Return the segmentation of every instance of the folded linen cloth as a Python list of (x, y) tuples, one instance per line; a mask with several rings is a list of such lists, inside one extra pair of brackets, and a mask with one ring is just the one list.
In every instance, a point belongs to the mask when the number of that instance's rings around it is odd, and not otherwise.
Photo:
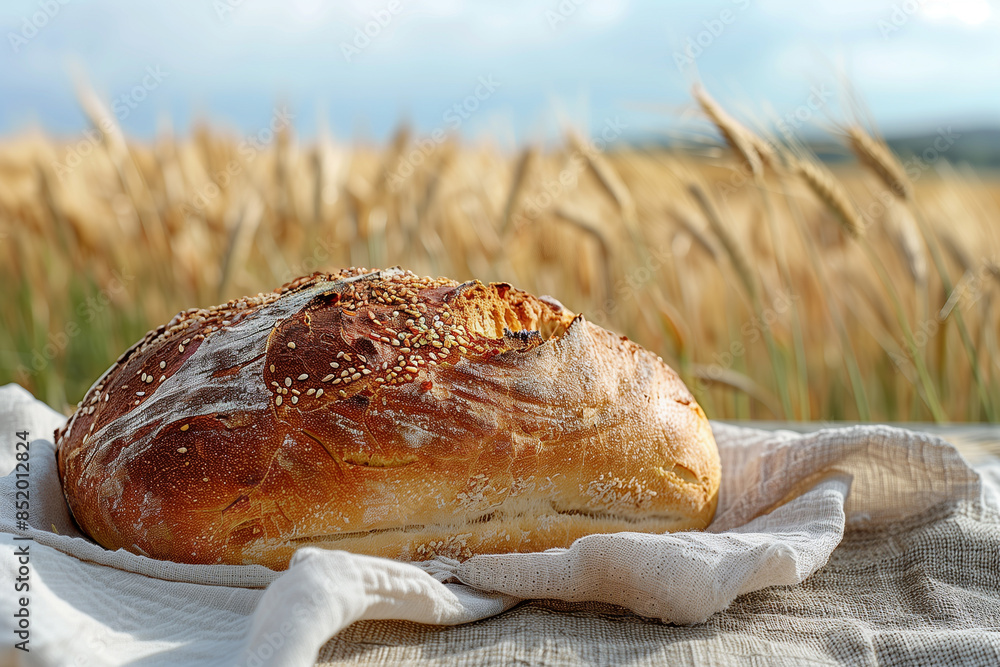
[[(461, 563), (445, 559), (413, 564), (313, 548), (301, 548), (285, 573), (257, 566), (191, 565), (159, 561), (122, 551), (109, 552), (85, 538), (73, 524), (60, 489), (51, 432), (65, 420), (15, 384), (0, 388), (0, 511), (0, 568), (4, 581), (13, 582), (22, 571), (18, 553), (29, 550), (29, 653), (16, 648), (21, 592), (0, 595), (0, 662), (47, 665), (187, 664), (212, 665), (313, 665), (323, 644), (356, 620), (394, 619), (452, 626), (500, 614), (525, 598), (611, 603), (648, 617), (679, 624), (698, 623), (727, 608), (738, 596), (770, 587), (796, 585), (825, 565), (846, 531), (874, 531), (920, 524), (921, 518), (959, 512), (979, 516), (1000, 547), (1000, 525), (997, 520), (1000, 477), (992, 467), (983, 477), (950, 445), (936, 437), (884, 426), (862, 426), (803, 434), (767, 432), (712, 423), (722, 458), (723, 476), (717, 517), (707, 531), (659, 535), (631, 533), (585, 536), (570, 547), (538, 553), (478, 556)], [(30, 433), (29, 477), (15, 475), (17, 431)], [(29, 479), (30, 507), (26, 526), (18, 526), (15, 504), (18, 479)]]

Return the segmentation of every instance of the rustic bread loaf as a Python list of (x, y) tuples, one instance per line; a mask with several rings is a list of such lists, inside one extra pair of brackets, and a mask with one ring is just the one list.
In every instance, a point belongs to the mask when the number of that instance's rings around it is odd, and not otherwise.
[(310, 545), (406, 560), (563, 548), (586, 534), (626, 531), (662, 532), (706, 528), (714, 515), (720, 478), (719, 458), (706, 416), (675, 373), (652, 353), (569, 312), (553, 299), (537, 298), (507, 285), (422, 278), (400, 270), (348, 270), (300, 278), (274, 292), (212, 308), (183, 312), (132, 347), (92, 387), (69, 422), (56, 433), (59, 469), (66, 498), (78, 525), (102, 546), (185, 563), (256, 563), (283, 570), (297, 547)]

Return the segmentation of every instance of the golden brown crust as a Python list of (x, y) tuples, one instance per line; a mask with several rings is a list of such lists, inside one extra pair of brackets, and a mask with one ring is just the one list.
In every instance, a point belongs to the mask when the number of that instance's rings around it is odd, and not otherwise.
[(60, 475), (71, 510), (82, 529), (104, 546), (189, 563), (258, 563), (282, 570), (297, 547), (310, 544), (408, 560), (548, 549), (594, 532), (702, 530), (714, 515), (720, 476), (717, 450), (706, 417), (675, 373), (653, 354), (574, 315), (554, 301), (535, 297), (504, 284), (428, 279), (397, 270), (349, 269), (302, 278), (274, 292), (207, 310), (186, 311), (136, 344), (95, 384), (67, 425), (56, 434)]

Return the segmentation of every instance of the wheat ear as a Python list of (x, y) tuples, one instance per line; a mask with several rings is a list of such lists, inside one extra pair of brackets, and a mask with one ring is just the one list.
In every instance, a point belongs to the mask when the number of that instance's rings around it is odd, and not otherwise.
[[(757, 138), (727, 113), (707, 92), (701, 85), (696, 85), (693, 89), (692, 94), (702, 110), (718, 130), (735, 155), (743, 162), (755, 178), (762, 176), (764, 159), (752, 140)], [(768, 159), (772, 158), (774, 152), (767, 146), (767, 155)], [(758, 139), (757, 143), (765, 143)]]
[(912, 184), (907, 177), (903, 167), (884, 143), (869, 136), (861, 126), (852, 126), (847, 129), (849, 143), (851, 148), (860, 162), (878, 176), (888, 189), (901, 198), (908, 200), (912, 198), (913, 192)]
[(832, 211), (847, 233), (853, 238), (860, 238), (864, 232), (865, 226), (856, 208), (841, 185), (827, 168), (815, 162), (803, 160), (798, 160), (795, 164), (795, 171), (805, 182), (817, 197)]

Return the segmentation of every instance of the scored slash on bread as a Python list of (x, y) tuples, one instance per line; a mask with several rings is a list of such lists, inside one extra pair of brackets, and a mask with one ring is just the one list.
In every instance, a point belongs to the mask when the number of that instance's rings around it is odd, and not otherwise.
[(256, 563), (283, 570), (297, 547), (311, 545), (407, 560), (538, 550), (567, 546), (586, 534), (626, 531), (661, 532), (705, 528), (714, 516), (720, 478), (718, 453), (706, 417), (676, 374), (654, 354), (573, 314), (552, 298), (538, 298), (505, 284), (422, 278), (398, 269), (352, 269), (300, 278), (273, 292), (207, 309), (185, 311), (132, 347), (96, 382), (56, 438), (59, 471), (67, 501), (78, 525), (102, 546), (187, 563)]

